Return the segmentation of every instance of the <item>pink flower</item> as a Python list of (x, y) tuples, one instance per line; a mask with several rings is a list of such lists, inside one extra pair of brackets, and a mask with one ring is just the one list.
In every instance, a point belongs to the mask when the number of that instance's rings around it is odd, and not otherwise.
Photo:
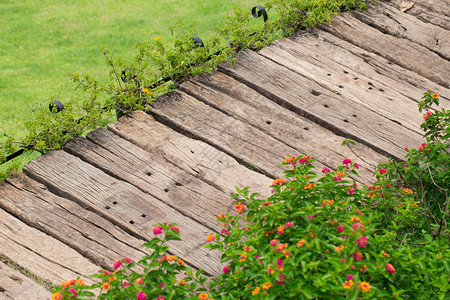
[(353, 166), (357, 169), (359, 169), (360, 165), (356, 163), (354, 163)]
[(132, 262), (132, 260), (127, 257), (124, 257), (122, 260), (126, 262), (128, 264)]
[(347, 280), (353, 280), (353, 275), (351, 274), (347, 276)]
[(270, 243), (271, 246), (275, 246), (278, 242), (278, 239), (273, 239)]
[(283, 274), (279, 274), (280, 281), (276, 280), (275, 280), (277, 284), (282, 285), (286, 283), (283, 281), (284, 275)]
[(346, 259), (342, 258), (340, 261), (343, 263), (347, 262), (346, 261)]
[(165, 283), (163, 282), (157, 287), (160, 288), (161, 288), (165, 286)]
[(310, 215), (311, 216), (307, 216), (309, 217), (307, 218), (311, 220), (315, 218), (315, 215)]
[(354, 188), (350, 188), (347, 190), (349, 195), (350, 195), (354, 194), (355, 190)]
[(339, 225), (337, 228), (338, 233), (343, 232), (344, 232), (344, 225)]
[(66, 290), (69, 292), (72, 292), (73, 296), (72, 294), (72, 298), (75, 298), (77, 295), (77, 291), (76, 293), (75, 289), (71, 288)]
[(230, 270), (230, 269), (229, 265), (225, 265), (223, 268), (223, 273), (225, 273), (225, 274), (229, 272)]
[(242, 214), (246, 209), (244, 203), (240, 202), (235, 205), (235, 209), (237, 213)]
[(322, 171), (322, 173), (327, 174), (331, 172), (331, 170), (325, 167), (326, 168), (322, 169), (321, 173)]
[(394, 274), (395, 274), (395, 269), (393, 265), (388, 263), (386, 265), (386, 270), (391, 273)]
[(361, 238), (357, 240), (356, 240), (359, 247), (364, 248), (367, 246), (368, 242), (367, 238), (365, 236), (361, 236)]
[(120, 260), (118, 260), (113, 263), (113, 267), (115, 270), (119, 268), (122, 264), (122, 261)]
[(351, 164), (351, 160), (349, 158), (345, 158), (343, 161), (343, 163), (344, 165)]
[(358, 229), (359, 227), (360, 231), (364, 231), (363, 225), (360, 223), (355, 223), (352, 225), (352, 229)]
[(429, 145), (426, 143), (422, 143), (420, 147), (419, 145), (418, 151), (420, 151), (427, 147)]
[(295, 225), (293, 223), (289, 221), (288, 223), (287, 221), (286, 225), (285, 223), (286, 227), (291, 227)]
[(165, 296), (160, 296), (155, 299), (157, 300), (164, 300), (165, 298)]
[(299, 159), (298, 162), (300, 164), (305, 164), (307, 160), (305, 157), (303, 157)]
[(382, 174), (386, 173), (386, 170), (382, 168), (380, 170), (379, 168), (379, 173)]
[(141, 277), (137, 279), (136, 280), (134, 283), (135, 284), (142, 284), (143, 282), (143, 278)]
[(154, 227), (153, 230), (154, 235), (158, 235), (162, 233), (163, 231), (162, 232), (162, 227), (158, 225)]
[(404, 149), (405, 151), (409, 151), (409, 149), (406, 145)]
[(141, 291), (142, 292), (137, 292), (136, 295), (136, 299), (139, 300), (146, 300), (147, 298), (145, 293)]
[(124, 288), (131, 285), (128, 281), (124, 281), (121, 285), (121, 288)]
[(170, 229), (171, 230), (173, 230), (179, 233), (180, 232), (179, 228), (175, 226), (171, 226)]
[(426, 121), (429, 116), (433, 114), (433, 112), (429, 111), (428, 111), (423, 115), (423, 119)]
[(363, 260), (363, 254), (361, 252), (357, 251), (358, 252), (354, 252), (353, 255), (353, 259), (356, 260), (360, 261)]
[(222, 229), (221, 233), (227, 236), (229, 236), (229, 231), (225, 229)]

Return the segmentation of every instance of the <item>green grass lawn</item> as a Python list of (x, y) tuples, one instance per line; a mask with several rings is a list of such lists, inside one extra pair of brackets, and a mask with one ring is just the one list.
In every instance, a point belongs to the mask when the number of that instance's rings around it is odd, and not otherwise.
[(151, 39), (158, 36), (171, 40), (169, 27), (181, 18), (187, 24), (192, 21), (198, 22), (198, 35), (203, 38), (207, 38), (213, 34), (215, 27), (223, 23), (231, 7), (240, 6), (249, 10), (258, 3), (253, 0), (202, 0), (154, 0), (150, 1), (134, 0), (129, 1), (117, 0), (72, 1), (64, 0), (1, 0), (0, 5), (0, 37), (0, 142), (4, 133), (14, 137), (22, 137), (24, 129), (23, 123), (32, 117), (33, 110), (42, 105), (47, 105), (49, 97), (54, 96), (63, 102), (74, 96), (73, 85), (68, 79), (67, 74), (77, 72), (94, 76), (101, 79), (108, 79), (108, 73), (100, 47), (106, 45), (114, 57), (122, 56), (126, 59), (131, 59), (135, 53), (134, 46), (137, 41)]

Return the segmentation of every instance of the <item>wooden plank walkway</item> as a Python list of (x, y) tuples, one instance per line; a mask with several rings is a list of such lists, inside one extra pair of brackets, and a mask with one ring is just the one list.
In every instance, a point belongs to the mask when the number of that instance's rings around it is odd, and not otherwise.
[[(172, 242), (170, 251), (181, 257), (193, 268), (204, 268), (207, 275), (217, 275), (221, 272), (220, 254), (203, 248), (207, 234), (221, 230), (215, 221), (217, 214), (233, 211), (234, 202), (230, 200), (236, 186), (248, 186), (263, 197), (271, 195), (269, 185), (273, 179), (282, 176), (281, 161), (288, 155), (312, 155), (317, 161), (316, 168), (333, 168), (347, 157), (361, 164), (359, 183), (370, 184), (376, 165), (390, 158), (401, 160), (405, 154), (404, 147), (417, 147), (422, 141), (420, 126), (423, 117), (417, 112), (417, 104), (426, 88), (441, 94), (441, 106), (450, 109), (450, 1), (421, 0), (404, 13), (399, 10), (400, 0), (378, 2), (367, 11), (346, 13), (330, 23), (311, 30), (301, 31), (288, 38), (275, 42), (258, 53), (246, 50), (239, 55), (236, 64), (224, 63), (212, 74), (199, 76), (183, 84), (180, 89), (160, 97), (150, 115), (137, 111), (109, 125), (76, 139), (61, 150), (51, 152), (32, 161), (24, 168), (24, 172), (0, 184), (0, 257), (53, 285), (80, 276), (86, 281), (92, 280), (87, 276), (102, 268), (110, 269), (115, 260), (126, 256), (136, 261), (146, 252), (139, 246), (152, 237), (153, 224), (159, 222), (178, 222), (183, 242)], [(51, 293), (32, 280), (4, 263), (0, 263), (0, 299), (47, 299)], [(346, 138), (358, 142), (355, 146), (340, 146)]]

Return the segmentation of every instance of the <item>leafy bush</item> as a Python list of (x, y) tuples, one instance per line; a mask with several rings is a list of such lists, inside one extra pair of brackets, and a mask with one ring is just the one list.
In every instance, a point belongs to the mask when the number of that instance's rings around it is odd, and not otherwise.
[(439, 95), (427, 90), (419, 104), (419, 111), (422, 113), (426, 111), (423, 115), (424, 121), (420, 127), (425, 131), (424, 136), (427, 139), (426, 143), (422, 143), (417, 149), (404, 149), (409, 152), (407, 154), (407, 162), (396, 162), (392, 161), (384, 165), (388, 172), (390, 179), (414, 191), (414, 198), (421, 208), (420, 212), (423, 216), (422, 221), (417, 227), (418, 233), (423, 229), (434, 237), (438, 235), (443, 231), (448, 235), (450, 183), (450, 154), (449, 150), (450, 130), (450, 112), (443, 108), (439, 111), (432, 108), (433, 105), (439, 105)]

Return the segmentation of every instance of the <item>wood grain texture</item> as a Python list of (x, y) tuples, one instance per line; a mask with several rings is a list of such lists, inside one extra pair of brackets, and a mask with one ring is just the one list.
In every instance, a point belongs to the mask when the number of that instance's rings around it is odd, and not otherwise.
[(369, 9), (365, 11), (355, 11), (351, 14), (361, 21), (380, 31), (385, 34), (391, 35), (398, 38), (403, 38), (418, 44), (436, 53), (446, 60), (450, 60), (450, 31), (429, 23), (425, 23), (414, 17), (382, 2), (378, 2), (373, 5), (370, 5)]
[[(321, 56), (317, 51), (301, 46), (302, 40), (294, 41), (287, 39), (276, 42), (259, 52), (259, 54), (274, 61), (299, 74), (319, 84), (334, 93), (338, 93), (348, 99), (364, 106), (382, 116), (400, 123), (404, 127), (421, 134), (422, 132), (420, 126), (423, 120), (417, 109), (417, 103), (402, 95), (384, 84), (375, 84), (371, 79), (360, 73), (355, 72), (346, 68), (330, 59)], [(416, 114), (418, 118), (410, 118)]]
[(336, 17), (328, 24), (318, 26), (318, 28), (326, 30), (334, 35), (368, 51), (381, 56), (401, 66), (406, 69), (413, 71), (447, 88), (450, 88), (450, 83), (448, 79), (448, 74), (450, 74), (450, 61), (444, 59), (435, 53), (424, 47), (405, 39), (401, 39), (385, 34), (374, 28), (358, 20), (350, 12)]
[[(423, 22), (427, 22), (445, 29), (450, 31), (450, 4), (448, 0), (439, 1), (433, 0), (423, 0), (417, 1), (410, 0), (416, 3), (413, 7), (405, 12), (406, 13), (414, 16)], [(386, 0), (386, 4), (391, 5), (395, 9), (399, 9), (400, 5), (403, 0)], [(446, 3), (444, 5), (441, 3)]]
[(314, 158), (330, 168), (335, 168), (345, 157), (361, 164), (360, 176), (357, 180), (364, 183), (370, 183), (374, 180), (372, 175), (377, 164), (388, 159), (368, 147), (361, 144), (349, 147), (342, 147), (343, 138), (324, 128), (271, 101), (247, 86), (232, 78), (220, 72), (212, 72), (212, 74), (198, 76), (182, 85), (182, 90), (204, 102), (249, 125), (255, 127), (276, 139), (295, 149), (300, 153), (314, 154)]
[(170, 163), (165, 162), (160, 158), (127, 141), (104, 128), (100, 128), (87, 135), (88, 140), (81, 137), (66, 145), (65, 150), (115, 177), (130, 183), (176, 210), (211, 229), (220, 233), (222, 226), (215, 220), (219, 214), (228, 212), (234, 214), (234, 202), (230, 200), (230, 196)]
[[(214, 145), (218, 148), (235, 157), (246, 165), (272, 177), (281, 177), (286, 167), (281, 165), (287, 155), (304, 154), (299, 152), (295, 149), (272, 137), (260, 130), (247, 125), (243, 122), (215, 109), (180, 91), (174, 91), (159, 98), (158, 102), (154, 104), (152, 114), (155, 115), (164, 122), (168, 122), (184, 131), (191, 133), (210, 144)], [(320, 170), (325, 167), (322, 162), (316, 161), (315, 164)]]
[(224, 63), (218, 66), (222, 71), (251, 87), (268, 98), (313, 121), (331, 130), (337, 134), (364, 144), (383, 154), (399, 160), (403, 159), (405, 154), (404, 146), (414, 147), (422, 142), (421, 135), (405, 128), (399, 124), (384, 117), (368, 109), (364, 106), (332, 93), (318, 84), (251, 51), (245, 50), (239, 56), (237, 61), (233, 66), (229, 63)]
[(77, 202), (94, 211), (123, 229), (139, 238), (148, 240), (154, 237), (152, 230), (155, 223), (172, 222), (178, 223), (181, 233), (182, 241), (170, 241), (168, 244), (172, 253), (180, 257), (189, 264), (197, 268), (204, 268), (208, 275), (219, 274), (221, 270), (219, 262), (220, 254), (216, 251), (210, 251), (202, 247), (206, 244), (206, 237), (212, 230), (181, 214), (149, 194), (142, 191), (130, 184), (110, 176), (95, 167), (64, 151), (59, 150), (50, 152), (34, 160), (24, 167), (24, 171), (27, 175), (44, 184), (54, 193)]
[(0, 209), (0, 253), (7, 258), (21, 267), (45, 280), (50, 281), (53, 285), (58, 285), (62, 282), (75, 278), (79, 276), (87, 282), (92, 283), (92, 279), (88, 276), (98, 271), (99, 267), (89, 261), (76, 251), (61, 242), (42, 232), (25, 224), (2, 209)]
[[(323, 61), (331, 60), (346, 69), (342, 73), (352, 71), (371, 79), (371, 82), (378, 87), (367, 85), (363, 88), (373, 92), (377, 91), (384, 93), (384, 87), (388, 87), (413, 101), (418, 102), (422, 97), (424, 92), (429, 88), (440, 95), (441, 107), (450, 109), (450, 90), (435, 83), (426, 78), (393, 63), (388, 60), (345, 41), (327, 32), (320, 30), (311, 30), (309, 31), (295, 34), (289, 37), (303, 48), (307, 48), (307, 53), (315, 53), (313, 57), (319, 61)], [(344, 75), (331, 72), (327, 72), (326, 77), (336, 77), (340, 78)], [(323, 78), (324, 82), (331, 79)], [(354, 80), (360, 77), (353, 77)], [(379, 90), (383, 87), (383, 91)]]
[(86, 209), (72, 201), (52, 194), (45, 186), (27, 177), (23, 173), (19, 174), (1, 185), (0, 192), (0, 207), (19, 218), (25, 223), (51, 236), (74, 249), (98, 266), (112, 271), (112, 265), (115, 260), (127, 257), (136, 261), (146, 254), (141, 246), (145, 241), (132, 236), (99, 215)]
[(37, 283), (19, 272), (11, 268), (2, 262), (0, 262), (0, 300), (28, 299), (39, 300), (47, 300), (51, 298), (51, 292), (47, 290), (42, 286)]
[(122, 118), (116, 122), (108, 125), (108, 129), (125, 139), (147, 151), (154, 157), (158, 157), (167, 162), (179, 168), (201, 180), (215, 187), (230, 196), (236, 193), (235, 185), (241, 188), (250, 186), (252, 192), (260, 193), (262, 198), (270, 196), (270, 190), (269, 186), (273, 179), (251, 170), (239, 164), (234, 158), (204, 142), (197, 139), (193, 139), (170, 128), (155, 120), (152, 116), (140, 111), (136, 111), (127, 116)]

